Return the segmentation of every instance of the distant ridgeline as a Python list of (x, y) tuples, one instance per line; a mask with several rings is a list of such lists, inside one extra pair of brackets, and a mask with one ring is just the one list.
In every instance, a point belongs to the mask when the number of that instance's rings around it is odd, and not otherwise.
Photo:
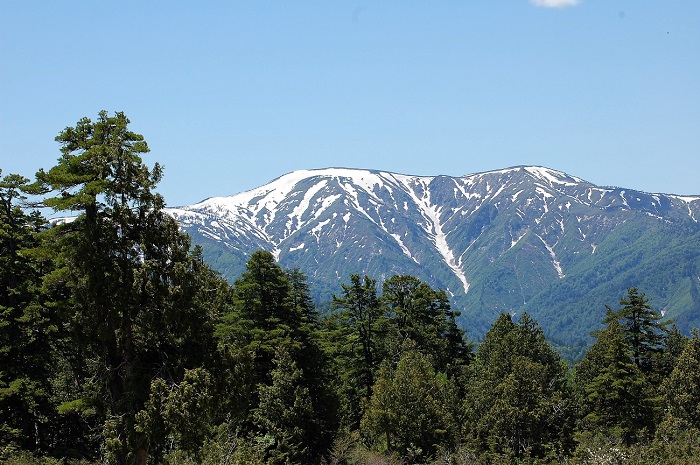
[(473, 338), (480, 338), (502, 311), (520, 315), (525, 310), (540, 322), (550, 341), (567, 346), (588, 343), (590, 330), (597, 329), (605, 313), (605, 304), (618, 301), (628, 287), (640, 287), (651, 299), (652, 306), (674, 321), (683, 332), (700, 323), (700, 197), (646, 193), (622, 188), (599, 187), (574, 176), (542, 167), (523, 166), (459, 177), (437, 176), (409, 176), (386, 172), (335, 168), (292, 172), (256, 189), (226, 197), (214, 197), (194, 205), (167, 210), (204, 250), (204, 258), (230, 281), (238, 278), (252, 252), (260, 249), (272, 252), (282, 267), (307, 273), (315, 301), (322, 307), (352, 274), (368, 275), (381, 282), (396, 274), (410, 274), (448, 293), (454, 310), (461, 311), (459, 322)]

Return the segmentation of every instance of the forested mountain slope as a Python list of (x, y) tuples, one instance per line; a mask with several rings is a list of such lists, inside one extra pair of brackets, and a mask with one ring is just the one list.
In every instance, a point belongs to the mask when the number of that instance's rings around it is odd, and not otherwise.
[(197, 204), (167, 210), (204, 250), (205, 258), (229, 280), (238, 278), (252, 252), (261, 248), (272, 252), (284, 268), (297, 268), (308, 274), (316, 302), (326, 302), (351, 273), (365, 274), (382, 281), (396, 274), (410, 274), (448, 292), (455, 310), (461, 310), (460, 324), (475, 338), (483, 334), (500, 312), (532, 313), (552, 340), (566, 345), (587, 340), (589, 332), (601, 322), (605, 303), (616, 302), (629, 286), (644, 288), (653, 305), (685, 329), (700, 325), (700, 197), (644, 193), (628, 189), (597, 186), (574, 176), (543, 167), (523, 166), (459, 177), (437, 176), (410, 176), (386, 172), (336, 168), (291, 172), (259, 188), (227, 197), (213, 197)]

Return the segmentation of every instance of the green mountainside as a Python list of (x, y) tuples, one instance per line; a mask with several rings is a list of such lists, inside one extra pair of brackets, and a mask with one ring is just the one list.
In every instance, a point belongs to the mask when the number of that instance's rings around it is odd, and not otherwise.
[(382, 282), (396, 274), (409, 274), (447, 292), (455, 309), (462, 312), (458, 322), (473, 338), (480, 339), (500, 312), (519, 314), (526, 311), (540, 321), (547, 337), (561, 346), (584, 346), (590, 343), (590, 332), (597, 328), (605, 312), (604, 304), (617, 301), (629, 286), (644, 288), (654, 305), (686, 332), (700, 321), (700, 223), (700, 197), (683, 197), (596, 186), (581, 179), (548, 168), (523, 166), (455, 178), (408, 176), (385, 172), (334, 168), (290, 173), (257, 189), (232, 196), (213, 198), (192, 206), (168, 210), (203, 249), (205, 259), (231, 282), (238, 278), (253, 250), (270, 250), (284, 268), (298, 268), (308, 275), (314, 300), (322, 307), (350, 274), (366, 274)]

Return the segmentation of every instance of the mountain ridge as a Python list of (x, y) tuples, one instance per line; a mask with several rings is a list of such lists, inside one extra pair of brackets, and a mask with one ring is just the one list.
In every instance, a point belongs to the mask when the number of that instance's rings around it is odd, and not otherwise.
[[(260, 248), (271, 251), (284, 268), (299, 268), (308, 275), (317, 301), (326, 301), (352, 273), (367, 274), (382, 281), (394, 274), (411, 274), (448, 292), (456, 310), (462, 310), (461, 324), (479, 336), (500, 310), (515, 313), (525, 311), (554, 318), (551, 325), (542, 324), (546, 331), (565, 334), (565, 341), (584, 339), (599, 321), (600, 310), (591, 311), (580, 323), (569, 321), (567, 307), (555, 312), (549, 302), (558, 289), (577, 281), (578, 294), (589, 295), (579, 277), (593, 270), (614, 266), (607, 257), (616, 256), (619, 263), (628, 263), (628, 271), (666, 247), (655, 238), (666, 237), (666, 244), (680, 244), (686, 269), (682, 272), (673, 271), (670, 263), (660, 273), (671, 281), (649, 291), (664, 304), (673, 300), (669, 312), (696, 322), (700, 306), (694, 292), (700, 282), (700, 259), (695, 244), (700, 236), (700, 197), (650, 193), (617, 187), (602, 187), (563, 172), (544, 167), (523, 165), (457, 177), (407, 175), (378, 170), (331, 168), (295, 171), (281, 176), (263, 186), (225, 197), (211, 197), (192, 205), (167, 210), (205, 251), (205, 258), (229, 280), (237, 278), (251, 252)], [(676, 296), (679, 285), (687, 287), (687, 298)], [(610, 300), (612, 289), (601, 293)], [(630, 263), (629, 256), (643, 257)], [(624, 293), (624, 288), (617, 290), (618, 298)], [(650, 250), (645, 242), (657, 244)], [(605, 282), (592, 287), (605, 288)], [(546, 308), (533, 308), (538, 302)], [(638, 270), (641, 276), (651, 273)], [(685, 278), (692, 282), (679, 284)]]

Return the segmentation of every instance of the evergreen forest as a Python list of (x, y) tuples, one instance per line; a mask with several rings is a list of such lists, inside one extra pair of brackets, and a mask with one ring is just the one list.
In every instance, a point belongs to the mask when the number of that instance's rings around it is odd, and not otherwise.
[[(141, 157), (150, 151), (144, 137), (131, 131), (125, 114), (101, 112), (95, 120), (84, 118), (55, 137), (61, 153), (56, 165), (30, 179), (16, 174), (0, 174), (0, 461), (10, 464), (130, 464), (370, 465), (391, 464), (692, 464), (700, 457), (700, 333), (682, 334), (659, 313), (640, 288), (621, 289), (619, 302), (611, 303), (592, 344), (573, 365), (550, 346), (537, 322), (528, 315), (499, 314), (478, 346), (455, 323), (461, 313), (451, 307), (447, 294), (407, 274), (381, 278), (351, 274), (336, 291), (328, 308), (315, 308), (306, 276), (298, 270), (279, 267), (270, 251), (253, 252), (241, 277), (231, 285), (203, 261), (202, 252), (164, 211), (165, 200), (155, 191), (163, 173), (161, 165), (148, 166)], [(48, 207), (67, 219), (47, 221), (40, 212)]]

